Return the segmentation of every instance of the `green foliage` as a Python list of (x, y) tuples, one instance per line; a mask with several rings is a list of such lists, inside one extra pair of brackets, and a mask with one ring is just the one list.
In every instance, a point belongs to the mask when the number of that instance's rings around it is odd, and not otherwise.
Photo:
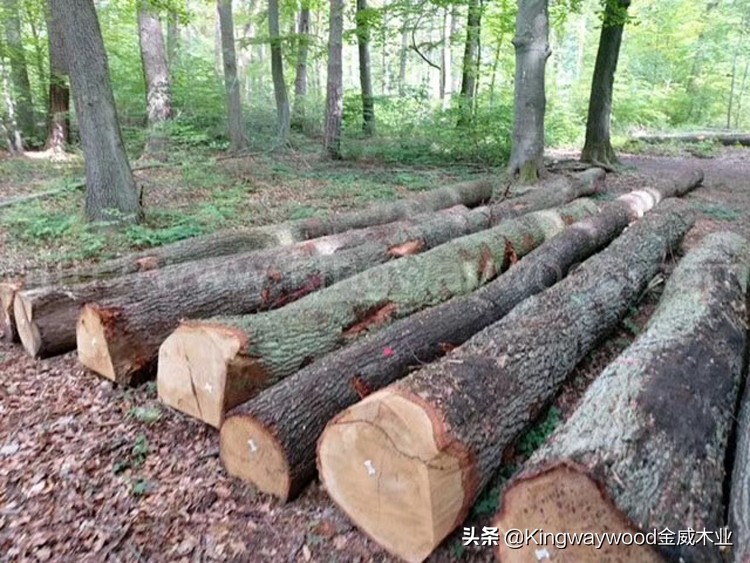
[(533, 426), (521, 436), (516, 446), (516, 451), (524, 457), (528, 457), (545, 442), (562, 420), (559, 408), (552, 406), (547, 411), (545, 415)]
[(160, 408), (158, 406), (148, 407), (142, 407), (136, 406), (131, 409), (128, 415), (141, 422), (147, 424), (153, 424), (159, 421), (162, 415)]

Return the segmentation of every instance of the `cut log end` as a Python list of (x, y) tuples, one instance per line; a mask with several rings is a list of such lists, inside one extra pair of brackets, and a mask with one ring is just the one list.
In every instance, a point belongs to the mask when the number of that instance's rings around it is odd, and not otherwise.
[(83, 309), (76, 328), (76, 341), (79, 361), (86, 367), (106, 378), (114, 381), (116, 377), (115, 370), (107, 341), (106, 328), (98, 309), (86, 304)]
[(422, 561), (433, 551), (436, 542), (441, 540), (466, 513), (463, 504), (465, 484), (463, 456), (446, 451), (438, 443), (440, 433), (435, 431), (432, 418), (424, 406), (411, 399), (386, 390), (375, 394), (345, 411), (327, 427), (319, 442), (318, 461), (320, 476), (329, 494), (357, 525), (390, 552), (408, 561)]
[(23, 285), (11, 282), (0, 283), (0, 332), (3, 339), (9, 342), (14, 342), (18, 340), (18, 336), (14, 319), (13, 308), (15, 294)]
[[(582, 470), (566, 465), (560, 465), (518, 481), (504, 493), (502, 509), (495, 523), (499, 531), (499, 537), (504, 538), (507, 530), (541, 530), (551, 538), (559, 533), (614, 533), (624, 533), (633, 534), (637, 532), (622, 512), (612, 504), (595, 481)], [(656, 563), (665, 561), (650, 546), (620, 543), (616, 545), (604, 542), (600, 549), (590, 545), (566, 545), (564, 549), (559, 549), (554, 540), (550, 539), (545, 545), (550, 560), (573, 561), (580, 563), (619, 563), (633, 561), (648, 563)], [(509, 547), (502, 540), (497, 550), (498, 559), (506, 563), (518, 563), (537, 560), (535, 552), (541, 548), (532, 542), (519, 548)]]
[(254, 485), (258, 490), (272, 495), (285, 502), (289, 499), (291, 491), (291, 476), (285, 453), (275, 438), (266, 427), (256, 422), (252, 417), (238, 415), (229, 417), (221, 426), (220, 441), (220, 457), (228, 473)]
[(22, 294), (18, 293), (14, 296), (13, 307), (13, 314), (18, 334), (24, 348), (31, 357), (38, 357), (42, 344), (41, 336), (38, 328), (33, 321), (32, 308), (31, 304), (26, 300)]
[(186, 324), (177, 329), (162, 345), (159, 351), (157, 386), (159, 397), (167, 405), (217, 428), (221, 426), (227, 410), (249, 399), (265, 386), (268, 374), (255, 360), (244, 355), (245, 341), (241, 334), (229, 328), (207, 324)]

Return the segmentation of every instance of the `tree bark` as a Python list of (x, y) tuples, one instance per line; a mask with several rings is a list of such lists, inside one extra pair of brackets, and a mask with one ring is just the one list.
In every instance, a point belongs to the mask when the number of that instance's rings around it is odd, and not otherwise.
[(231, 152), (239, 152), (245, 149), (247, 145), (247, 140), (242, 110), (240, 91), (240, 83), (237, 76), (237, 72), (233, 17), (231, 0), (217, 0), (217, 8), (219, 16), (219, 23), (225, 87), (227, 96), (228, 123)]
[(70, 91), (67, 78), (69, 72), (60, 19), (52, 14), (51, 0), (47, 0), (48, 16), (47, 20), (50, 73), (47, 140), (44, 148), (58, 154), (65, 152), (70, 140)]
[(271, 67), (277, 113), (277, 129), (279, 140), (285, 144), (289, 136), (291, 117), (286, 85), (284, 77), (282, 47), (280, 35), (279, 16), (279, 5), (278, 0), (268, 0), (268, 16), (271, 58)]
[(154, 12), (149, 0), (140, 0), (138, 10), (139, 43), (147, 94), (147, 108), (148, 138), (143, 156), (161, 159), (165, 157), (167, 139), (163, 124), (172, 118), (172, 102), (170, 76), (161, 22)]
[(479, 41), (481, 30), (481, 16), (482, 8), (478, 0), (469, 0), (468, 8), (466, 36), (465, 41), (461, 87), (459, 103), (460, 111), (458, 126), (465, 126), (470, 123), (473, 115), (474, 96), (478, 71), (477, 58), (479, 51)]
[(750, 420), (750, 385), (746, 382), (735, 433), (737, 443), (734, 455), (729, 502), (729, 528), (732, 532), (734, 562), (740, 563), (750, 563)]
[(7, 47), (7, 55), (10, 63), (11, 79), (15, 95), (17, 124), (26, 138), (33, 137), (36, 131), (32, 94), (22, 37), (19, 9), (19, 0), (4, 0), (4, 16), (3, 20)]
[(606, 0), (601, 33), (592, 82), (588, 113), (585, 144), (580, 159), (585, 162), (601, 163), (609, 167), (620, 163), (611, 144), (611, 118), (614, 81), (630, 0)]
[(310, 42), (310, 8), (303, 6), (299, 16), (298, 31), (298, 47), (295, 86), (295, 94), (292, 119), (292, 125), (295, 129), (304, 130), (305, 126), (306, 111), (305, 107), (307, 98), (307, 80), (308, 66), (307, 61)]
[[(190, 239), (100, 264), (89, 270), (52, 273), (44, 272), (25, 278), (24, 289), (32, 289), (48, 285), (48, 294), (68, 303), (68, 317), (77, 320), (78, 310), (86, 301), (99, 301), (106, 297), (98, 284), (94, 291), (72, 297), (70, 289), (62, 286), (95, 280), (102, 280), (120, 275), (157, 269), (167, 265), (261, 249), (279, 245), (286, 245), (352, 229), (386, 223), (411, 216), (417, 213), (446, 208), (466, 202), (471, 206), (489, 199), (493, 187), (487, 181), (470, 182), (425, 193), (411, 200), (392, 202), (356, 212), (334, 215), (328, 218), (314, 218), (228, 233), (221, 233), (197, 239)], [(32, 355), (47, 356), (69, 351), (74, 340), (75, 329), (74, 324), (65, 329), (59, 329), (59, 333), (47, 332), (41, 337), (60, 342), (56, 344), (37, 343), (40, 338), (30, 337), (28, 350)], [(29, 334), (35, 334), (34, 319), (42, 319), (42, 314), (36, 314), (32, 303), (28, 316)], [(53, 313), (65, 307), (56, 303)]]
[[(296, 496), (315, 475), (315, 446), (326, 424), (338, 413), (359, 401), (365, 396), (407, 375), (414, 367), (430, 363), (504, 316), (521, 301), (550, 287), (566, 276), (569, 269), (604, 247), (660, 198), (678, 196), (695, 187), (696, 181), (684, 185), (632, 193), (604, 206), (599, 214), (576, 223), (539, 247), (493, 282), (466, 297), (460, 297), (408, 317), (307, 367), (230, 412), (221, 429), (221, 458), (229, 473), (250, 482), (260, 490), (286, 501)], [(255, 447), (247, 447), (251, 439)]]
[[(415, 254), (451, 239), (481, 229), (487, 222), (472, 221), (465, 207), (418, 217), (414, 219), (312, 240), (292, 247), (280, 247), (266, 251), (233, 255), (230, 260), (218, 258), (188, 263), (134, 279), (121, 277), (109, 284), (102, 300), (85, 306), (76, 328), (78, 355), (82, 364), (103, 376), (125, 385), (141, 381), (153, 373), (160, 346), (184, 318), (198, 319), (223, 314), (246, 314), (278, 308), (353, 275), (403, 255)], [(171, 382), (160, 377), (160, 393), (165, 403), (179, 407), (180, 401), (171, 401), (167, 390)], [(120, 292), (117, 288), (136, 283), (133, 292)], [(187, 297), (184, 292), (185, 287), (197, 287), (201, 289)]]
[(549, 45), (549, 21), (547, 0), (518, 0), (518, 14), (516, 18), (516, 36), (513, 42), (516, 50), (514, 134), (509, 169), (512, 176), (517, 176), (522, 183), (535, 182), (544, 172), (543, 156), (545, 136), (544, 122), (546, 106), (545, 83), (545, 72), (546, 62), (551, 52)]
[(501, 453), (535, 417), (578, 363), (607, 331), (613, 329), (659, 270), (665, 255), (676, 245), (692, 223), (682, 213), (652, 214), (635, 224), (605, 250), (591, 258), (551, 289), (532, 297), (444, 358), (414, 373), (341, 413), (326, 428), (318, 445), (318, 469), (328, 494), (358, 526), (391, 552), (409, 561), (422, 561), (459, 524), (502, 461)]
[(374, 97), (372, 83), (370, 57), (370, 24), (368, 11), (367, 0), (357, 0), (356, 5), (356, 25), (358, 46), (359, 68), (360, 83), (361, 89), (363, 129), (364, 134), (371, 137), (375, 132), (375, 122)]
[(341, 158), (341, 142), (343, 111), (343, 76), (342, 63), (343, 41), (343, 27), (344, 9), (343, 0), (330, 0), (329, 36), (328, 51), (328, 68), (326, 110), (326, 118), (324, 147), (329, 157), (335, 159)]
[(86, 214), (91, 221), (123, 222), (139, 222), (143, 216), (137, 191), (123, 143), (110, 80), (107, 58), (93, 0), (51, 0), (52, 17), (59, 19), (66, 51), (85, 161), (86, 177)]
[[(466, 294), (487, 283), (508, 267), (512, 256), (522, 256), (562, 229), (564, 225), (596, 212), (596, 206), (589, 200), (579, 200), (557, 211), (547, 210), (504, 222), (494, 228), (448, 242), (423, 254), (411, 256), (370, 269), (272, 312), (183, 323), (164, 343), (160, 349), (158, 381), (167, 381), (185, 397), (194, 411), (210, 411), (223, 416), (225, 410), (253, 397), (257, 393), (365, 333), (455, 296)], [(199, 373), (206, 391), (193, 387), (191, 375)], [(191, 350), (203, 350), (199, 355)]]
[[(724, 525), (723, 486), (725, 475), (725, 457), (742, 375), (746, 340), (746, 292), (750, 267), (750, 247), (744, 238), (727, 232), (709, 235), (681, 261), (666, 284), (663, 296), (644, 333), (592, 383), (574, 414), (532, 458), (505, 492), (497, 521), (501, 537), (508, 528), (542, 528), (546, 532), (650, 532), (655, 529), (711, 531), (704, 545), (640, 546), (603, 545), (601, 549), (570, 545), (564, 556), (585, 563), (613, 560), (642, 561), (724, 561), (713, 535)], [(501, 545), (498, 554), (502, 561), (521, 562), (533, 557), (533, 545), (513, 551)], [(560, 554), (553, 546), (549, 548), (551, 560)]]

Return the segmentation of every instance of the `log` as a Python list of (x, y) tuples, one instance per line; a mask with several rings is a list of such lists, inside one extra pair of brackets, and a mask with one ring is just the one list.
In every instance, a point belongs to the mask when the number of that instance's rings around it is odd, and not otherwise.
[(733, 562), (738, 563), (750, 563), (750, 385), (746, 380), (744, 393), (741, 402), (735, 435), (737, 444), (734, 455), (729, 502), (729, 528), (733, 533)]
[(605, 334), (613, 329), (659, 270), (663, 259), (693, 224), (687, 210), (653, 213), (629, 228), (605, 250), (591, 258), (555, 286), (522, 302), (500, 321), (493, 324), (442, 359), (373, 394), (341, 413), (326, 426), (318, 445), (318, 466), (320, 478), (334, 502), (365, 532), (392, 553), (408, 561), (422, 561), (465, 518), (478, 495), (501, 464), (501, 454), (553, 396), (567, 376)]
[(470, 292), (491, 280), (510, 265), (511, 259), (528, 253), (546, 239), (561, 231), (565, 225), (597, 211), (596, 205), (589, 200), (578, 200), (556, 211), (539, 211), (503, 223), (494, 228), (452, 241), (418, 256), (410, 256), (370, 269), (275, 311), (253, 315), (184, 322), (162, 345), (159, 352), (157, 387), (161, 400), (168, 405), (219, 428), (226, 411), (251, 398), (259, 392), (360, 335), (427, 307)]
[(504, 316), (519, 302), (557, 283), (569, 270), (609, 243), (630, 223), (647, 211), (661, 198), (679, 196), (698, 185), (697, 175), (683, 184), (661, 187), (656, 196), (652, 190), (630, 194), (604, 205), (599, 215), (577, 222), (533, 251), (496, 280), (472, 293), (410, 316), (312, 364), (231, 411), (221, 427), (221, 458), (227, 471), (285, 502), (296, 496), (315, 475), (315, 449), (317, 441), (327, 422), (338, 413), (373, 392), (403, 377), (415, 366), (429, 363)]
[(63, 269), (55, 271), (37, 271), (0, 282), (0, 296), (2, 307), (0, 314), (0, 326), (5, 340), (18, 342), (12, 310), (15, 293), (23, 289), (33, 289), (46, 286), (65, 286), (112, 278), (196, 260), (259, 250), (279, 245), (291, 245), (299, 242), (353, 229), (379, 225), (459, 205), (474, 207), (491, 199), (494, 185), (488, 180), (466, 182), (421, 193), (413, 198), (380, 204), (359, 211), (335, 214), (324, 218), (311, 218), (272, 225), (218, 233), (184, 240), (159, 247), (132, 253), (122, 257), (78, 269)]
[[(741, 236), (726, 232), (709, 235), (680, 262), (666, 284), (663, 296), (644, 333), (593, 382), (570, 419), (536, 452), (505, 491), (496, 523), (502, 537), (508, 529), (542, 529), (546, 532), (648, 533), (657, 530), (709, 530), (709, 541), (692, 545), (628, 546), (605, 544), (599, 549), (573, 544), (562, 551), (547, 546), (551, 561), (562, 557), (582, 563), (609, 561), (724, 561), (713, 534), (723, 526), (724, 506), (722, 501), (726, 454), (743, 370), (747, 324), (745, 303), (750, 272), (750, 244)], [(511, 550), (501, 543), (497, 552), (502, 562), (517, 563), (533, 560), (535, 545)]]
[(750, 146), (750, 134), (706, 132), (705, 133), (683, 134), (657, 135), (639, 135), (634, 137), (634, 140), (649, 143), (667, 143), (671, 142), (684, 143), (690, 143), (713, 142), (721, 144), (725, 146), (733, 146), (737, 145), (744, 146)]
[[(99, 303), (86, 303), (75, 327), (78, 356), (82, 364), (98, 374), (124, 385), (135, 383), (152, 374), (160, 346), (183, 318), (202, 318), (220, 314), (241, 314), (277, 308), (312, 292), (392, 259), (421, 252), (455, 238), (478, 231), (488, 226), (487, 213), (453, 210), (420, 216), (414, 219), (315, 239), (299, 245), (237, 255), (228, 260), (222, 258), (198, 261), (163, 269), (147, 278), (148, 284), (140, 283), (136, 292), (118, 292), (120, 297), (112, 297), (113, 290)], [(187, 296), (184, 290), (188, 287), (199, 288)], [(124, 278), (117, 285), (129, 282)]]
[[(81, 308), (85, 303), (98, 303), (107, 326), (121, 325), (122, 330), (113, 332), (114, 345), (126, 353), (127, 373), (122, 381), (130, 377), (130, 370), (140, 373), (149, 367), (161, 342), (176, 326), (182, 314), (207, 315), (274, 307), (362, 269), (372, 262), (381, 262), (401, 254), (420, 251), (421, 247), (434, 245), (487, 226), (487, 210), (470, 213), (462, 205), (433, 214), (420, 215), (411, 220), (346, 232), (293, 245), (234, 255), (230, 260), (223, 256), (175, 265), (140, 273), (71, 286), (51, 286), (16, 293), (14, 310), (19, 312), (18, 327), (22, 343), (31, 356), (46, 357), (70, 351), (76, 347), (76, 328)], [(129, 304), (140, 307), (149, 315), (134, 318), (131, 326), (121, 322), (122, 308)], [(106, 349), (91, 352), (106, 362)], [(86, 340), (84, 354), (91, 348), (91, 340)], [(200, 288), (186, 297), (185, 289)], [(164, 336), (149, 349), (147, 344)], [(139, 336), (144, 338), (143, 346), (136, 340)], [(94, 338), (101, 340), (101, 335), (94, 333)]]

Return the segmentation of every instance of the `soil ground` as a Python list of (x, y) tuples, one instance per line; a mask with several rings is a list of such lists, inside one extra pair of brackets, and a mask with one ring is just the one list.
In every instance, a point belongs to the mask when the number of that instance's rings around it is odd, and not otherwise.
[[(331, 503), (319, 483), (312, 484), (299, 499), (285, 506), (226, 475), (218, 458), (217, 431), (159, 405), (153, 383), (134, 389), (118, 388), (79, 367), (73, 354), (42, 361), (30, 360), (20, 348), (0, 343), (0, 561), (135, 561), (361, 562), (394, 560), (363, 534)], [(690, 246), (707, 232), (728, 229), (750, 236), (750, 151), (723, 148), (715, 158), (632, 156), (624, 158), (627, 171), (608, 178), (608, 190), (615, 195), (646, 183), (652, 177), (669, 175), (684, 167), (702, 167), (706, 175), (705, 186), (687, 198), (701, 217), (684, 243)], [(661, 285), (655, 284), (615, 333), (579, 366), (546, 418), (553, 423), (569, 414), (588, 383), (643, 329), (658, 299)], [(490, 548), (463, 548), (460, 530), (444, 542), (429, 561), (493, 561)], [(16, 269), (19, 261), (36, 266), (38, 248), (13, 244), (11, 231), (4, 230), (0, 272)], [(319, 203), (314, 188), (300, 193), (269, 184), (256, 189), (253, 204), (266, 201), (269, 209), (278, 209), (284, 196)], [(488, 526), (496, 507), (502, 475), (479, 500), (467, 525)], [(506, 453), (505, 477), (544, 436), (546, 423), (529, 433), (514, 451)], [(0, 187), (0, 196), (33, 192), (34, 182), (55, 172), (44, 165), (29, 171), (30, 181), (17, 191), (6, 180)], [(232, 162), (233, 173), (256, 181), (257, 167), (250, 159), (244, 164)], [(152, 199), (185, 204), (181, 194), (161, 192)], [(271, 211), (265, 220), (278, 220), (283, 214)]]

